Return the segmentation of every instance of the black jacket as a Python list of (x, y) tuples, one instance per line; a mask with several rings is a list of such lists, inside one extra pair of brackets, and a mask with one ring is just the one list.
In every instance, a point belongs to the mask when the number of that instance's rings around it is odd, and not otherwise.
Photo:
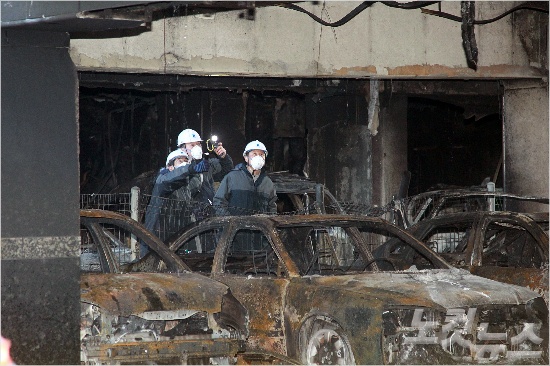
[(146, 211), (145, 220), (145, 227), (164, 240), (166, 234), (160, 222), (163, 217), (163, 212), (168, 210), (167, 204), (173, 204), (165, 198), (169, 198), (184, 201), (191, 204), (194, 207), (182, 208), (179, 212), (183, 215), (190, 216), (192, 212), (197, 220), (201, 220), (209, 215), (214, 195), (214, 181), (221, 181), (224, 177), (233, 167), (233, 161), (228, 154), (223, 158), (215, 158), (209, 159), (209, 170), (203, 173), (189, 175), (189, 169), (190, 165), (181, 166), (170, 172), (165, 169), (161, 169), (156, 179), (149, 204)]
[(221, 216), (230, 215), (250, 215), (260, 213), (277, 213), (276, 203), (277, 197), (274, 185), (270, 179), (263, 170), (258, 178), (254, 183), (252, 175), (247, 169), (245, 164), (241, 163), (228, 173), (222, 181), (214, 197), (214, 206), (217, 215)]

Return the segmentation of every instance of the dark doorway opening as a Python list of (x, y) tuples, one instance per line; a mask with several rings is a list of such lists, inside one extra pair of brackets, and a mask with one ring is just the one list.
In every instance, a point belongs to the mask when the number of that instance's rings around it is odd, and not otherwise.
[[(449, 102), (430, 99), (423, 97), (411, 97), (408, 101), (407, 121), (408, 127), (408, 165), (411, 176), (409, 196), (429, 190), (456, 187), (480, 186), (483, 182), (492, 181), (502, 188), (502, 118), (500, 113), (499, 100), (498, 96), (488, 97), (481, 115), (468, 115), (468, 111), (462, 106)], [(475, 98), (484, 98), (480, 96)]]

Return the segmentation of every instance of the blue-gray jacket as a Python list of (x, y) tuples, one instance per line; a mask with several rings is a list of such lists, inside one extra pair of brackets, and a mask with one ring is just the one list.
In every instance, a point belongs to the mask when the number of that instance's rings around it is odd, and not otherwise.
[(170, 172), (165, 169), (161, 169), (156, 179), (146, 213), (144, 225), (147, 228), (159, 236), (159, 220), (164, 202), (163, 198), (167, 198), (182, 199), (188, 201), (202, 202), (202, 206), (197, 204), (197, 211), (195, 214), (198, 220), (203, 218), (207, 215), (205, 207), (212, 205), (214, 193), (214, 181), (221, 181), (224, 177), (233, 167), (233, 162), (228, 153), (224, 158), (215, 158), (209, 159), (209, 170), (203, 173), (190, 175), (188, 170), (190, 165), (181, 166)]
[(214, 206), (217, 215), (221, 216), (232, 215), (250, 215), (260, 213), (271, 213), (275, 214), (277, 211), (276, 203), (277, 197), (274, 185), (270, 178), (262, 171), (255, 183), (251, 174), (247, 169), (246, 165), (241, 163), (228, 173), (222, 181), (214, 197)]
[(190, 176), (187, 166), (180, 166), (172, 171), (162, 168), (155, 181), (150, 200), (146, 210), (144, 226), (163, 240), (166, 239), (164, 231), (160, 226), (161, 216), (164, 216), (162, 212), (166, 203), (166, 198), (180, 199), (189, 202), (192, 195), (197, 193), (200, 183), (197, 175)]

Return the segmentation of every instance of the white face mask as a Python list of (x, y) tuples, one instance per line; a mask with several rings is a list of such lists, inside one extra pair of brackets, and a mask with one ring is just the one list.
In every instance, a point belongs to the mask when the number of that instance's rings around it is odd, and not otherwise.
[(193, 159), (197, 160), (202, 159), (203, 155), (202, 147), (199, 145), (195, 145), (191, 150), (191, 155)]
[(174, 162), (174, 167), (177, 168), (181, 166), (185, 166), (189, 164), (189, 162), (183, 162), (179, 164), (175, 163)]
[(250, 160), (250, 166), (255, 170), (260, 170), (264, 167), (265, 163), (265, 159), (261, 156), (258, 155), (253, 157)]

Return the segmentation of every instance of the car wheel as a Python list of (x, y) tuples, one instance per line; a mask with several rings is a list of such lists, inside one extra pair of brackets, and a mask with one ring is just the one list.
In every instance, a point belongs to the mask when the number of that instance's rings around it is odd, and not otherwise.
[(340, 326), (332, 322), (320, 319), (316, 319), (305, 333), (308, 335), (302, 339), (301, 346), (302, 363), (309, 365), (351, 365), (355, 364), (354, 357), (348, 340)]

